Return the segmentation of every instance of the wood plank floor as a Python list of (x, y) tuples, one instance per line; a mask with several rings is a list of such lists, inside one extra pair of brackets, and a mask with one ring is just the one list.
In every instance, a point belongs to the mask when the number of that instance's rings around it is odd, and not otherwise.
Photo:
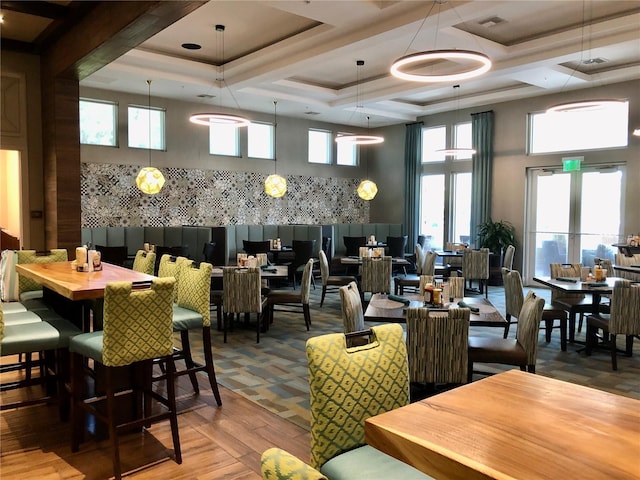
[[(309, 432), (220, 386), (223, 406), (218, 408), (205, 376), (200, 375), (200, 395), (193, 395), (187, 375), (180, 378), (178, 386), (179, 404), (179, 429), (184, 462), (179, 466), (166, 454), (172, 452), (171, 434), (168, 422), (153, 425), (148, 431), (123, 435), (121, 444), (122, 466), (129, 479), (260, 479), (260, 454), (276, 444), (308, 462), (310, 439)], [(70, 425), (59, 421), (56, 405), (37, 405), (1, 412), (0, 417), (0, 477), (4, 480), (35, 478), (40, 480), (59, 479), (105, 479), (113, 476), (108, 440), (98, 442), (90, 440), (82, 444), (78, 453), (72, 453), (70, 447)], [(1, 393), (1, 403), (7, 403), (16, 397), (17, 391)]]

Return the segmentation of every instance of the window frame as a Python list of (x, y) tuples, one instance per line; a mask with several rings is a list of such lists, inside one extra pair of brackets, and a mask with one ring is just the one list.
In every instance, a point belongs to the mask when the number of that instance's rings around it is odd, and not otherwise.
[[(166, 109), (161, 107), (156, 107), (147, 105), (129, 104), (127, 108), (127, 129), (128, 135), (127, 144), (128, 148), (149, 150), (162, 151), (166, 151)], [(153, 115), (151, 118), (151, 126), (149, 117), (139, 124), (145, 123), (144, 129), (145, 131), (141, 137), (145, 144), (141, 146), (131, 144), (132, 137), (131, 132), (132, 125), (131, 118), (131, 109), (136, 109), (149, 112), (148, 115), (152, 115), (152, 112), (156, 112), (160, 114), (160, 124), (158, 129), (154, 129), (153, 120)], [(154, 136), (154, 131), (159, 131), (159, 146), (155, 147)], [(151, 127), (151, 144), (149, 144), (149, 129)]]
[[(334, 144), (334, 136), (333, 131), (319, 128), (308, 128), (308, 133), (307, 137), (308, 145), (308, 163), (319, 165), (332, 165), (334, 156), (332, 141)], [(312, 132), (323, 133), (326, 137), (326, 141), (325, 145), (326, 149), (325, 160), (324, 162), (313, 161), (311, 151), (311, 136)]]
[[(223, 156), (239, 158), (241, 157), (240, 142), (240, 128), (233, 124), (217, 123), (210, 123), (208, 131), (209, 135), (208, 137), (209, 141), (209, 154), (216, 156)], [(226, 129), (226, 132), (218, 132), (218, 134), (234, 132), (233, 133), (234, 138), (233, 153), (223, 149), (215, 150), (214, 146), (215, 144), (215, 132), (219, 130), (223, 130)]]
[[(119, 145), (118, 125), (119, 105), (116, 101), (97, 99), (85, 97), (79, 97), (79, 115), (80, 145), (88, 145), (112, 147), (118, 147)], [(112, 107), (112, 113), (113, 143), (101, 143), (83, 142), (83, 132), (82, 103), (86, 103), (108, 105)]]
[[(276, 138), (275, 133), (276, 126), (274, 123), (270, 122), (252, 121), (247, 128), (247, 157), (252, 158), (270, 160), (276, 160), (275, 155), (276, 150), (275, 145)], [(269, 152), (267, 156), (257, 155), (252, 154), (252, 131), (252, 127), (256, 127), (259, 126), (261, 127), (266, 126), (269, 130), (269, 144), (267, 148)]]

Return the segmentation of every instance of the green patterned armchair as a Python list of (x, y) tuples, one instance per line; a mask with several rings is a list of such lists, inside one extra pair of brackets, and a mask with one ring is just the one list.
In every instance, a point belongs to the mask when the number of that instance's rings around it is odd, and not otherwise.
[(597, 342), (597, 330), (602, 329), (604, 344), (611, 350), (612, 370), (617, 370), (617, 356), (616, 335), (622, 335), (626, 336), (626, 347), (625, 354), (631, 357), (634, 339), (640, 335), (640, 286), (632, 283), (628, 280), (617, 280), (614, 286), (611, 302), (610, 314), (602, 314), (587, 316), (587, 341), (586, 352), (589, 356)]
[[(173, 307), (173, 330), (181, 335), (181, 349), (174, 354), (174, 360), (185, 360), (186, 369), (176, 372), (178, 376), (188, 374), (195, 392), (200, 393), (196, 376), (197, 371), (205, 371), (218, 405), (222, 405), (221, 399), (215, 373), (212, 351), (210, 328), (211, 323), (210, 314), (210, 288), (213, 266), (205, 261), (199, 264), (180, 256), (177, 262), (172, 263), (177, 266), (173, 273), (177, 276), (177, 291), (176, 302)], [(189, 334), (191, 330), (198, 330), (202, 332), (205, 365), (198, 365), (193, 361), (191, 353)]]
[[(39, 254), (34, 250), (17, 250), (17, 264), (36, 263), (43, 263), (64, 262), (68, 261), (67, 249), (53, 249), (46, 254)], [(43, 297), (43, 289), (42, 285), (19, 274), (19, 297), (21, 302), (27, 302), (30, 300), (36, 300)], [(30, 310), (36, 305), (27, 305)]]
[[(172, 356), (173, 344), (172, 314), (174, 278), (157, 278), (152, 281), (150, 288), (138, 288), (128, 282), (111, 282), (106, 285), (104, 299), (104, 330), (74, 336), (68, 344), (71, 355), (71, 392), (72, 452), (78, 451), (83, 434), (85, 416), (82, 411), (87, 411), (109, 426), (112, 460), (115, 478), (120, 480), (121, 474), (118, 433), (147, 426), (152, 423), (170, 420), (175, 460), (178, 464), (182, 462), (177, 421), (175, 395), (175, 367)], [(116, 388), (113, 377), (115, 368), (131, 365), (143, 374), (144, 381), (130, 385), (136, 398), (144, 398), (144, 416), (119, 425), (114, 413), (116, 409)], [(86, 398), (85, 358), (90, 358), (104, 366), (105, 398)], [(159, 358), (166, 362), (166, 399), (152, 388), (151, 371), (154, 360)], [(167, 407), (165, 411), (159, 411), (148, 408), (152, 397)], [(102, 401), (106, 401), (106, 409), (102, 410), (97, 408)]]
[(177, 301), (178, 290), (180, 269), (180, 265), (184, 262), (188, 264), (194, 263), (193, 261), (185, 257), (175, 257), (165, 253), (160, 259), (158, 273), (157, 277), (174, 277), (176, 280), (176, 287), (174, 290), (174, 302)]
[(438, 312), (432, 311), (427, 308), (408, 308), (407, 313), (407, 333), (406, 338), (409, 363), (409, 375), (411, 382), (430, 384), (456, 384), (467, 383), (467, 353), (470, 310), (466, 308), (453, 308), (445, 312)]
[(329, 334), (308, 339), (306, 347), (306, 354), (309, 367), (311, 422), (311, 467), (305, 467), (303, 463), (283, 451), (268, 450), (263, 456), (262, 470), (264, 479), (304, 479), (359, 480), (397, 479), (408, 480), (430, 478), (412, 467), (367, 445), (364, 434), (364, 423), (367, 418), (407, 405), (409, 401), (409, 384), (407, 356), (402, 327), (396, 323), (372, 327), (368, 344), (347, 348), (345, 334)]
[(155, 252), (146, 252), (143, 250), (138, 250), (135, 257), (132, 268), (133, 270), (150, 275), (154, 275), (156, 256)]

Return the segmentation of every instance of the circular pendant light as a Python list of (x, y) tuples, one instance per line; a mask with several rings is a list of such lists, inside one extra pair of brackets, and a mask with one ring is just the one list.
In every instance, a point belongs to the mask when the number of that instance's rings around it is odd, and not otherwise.
[(361, 199), (369, 201), (373, 199), (376, 195), (378, 191), (377, 185), (373, 181), (369, 180), (363, 180), (359, 185), (357, 189), (357, 194)]
[[(432, 50), (413, 54), (402, 57), (396, 60), (392, 65), (390, 69), (390, 73), (397, 78), (410, 81), (429, 83), (457, 81), (474, 78), (483, 74), (490, 70), (492, 63), (488, 56), (477, 52), (465, 50)], [(440, 74), (432, 74), (410, 73), (407, 67), (416, 66), (420, 64), (438, 60), (451, 60), (458, 64), (462, 60), (471, 62), (477, 64), (473, 67), (456, 73)]]
[(148, 88), (148, 144), (149, 166), (141, 169), (136, 178), (136, 184), (138, 189), (145, 194), (153, 195), (159, 193), (163, 187), (165, 182), (165, 179), (161, 171), (156, 168), (151, 166), (151, 153), (152, 151), (151, 142), (151, 84), (152, 80), (147, 80)]
[(623, 100), (611, 99), (592, 99), (594, 100), (589, 100), (570, 102), (559, 104), (549, 107), (546, 111), (546, 113), (555, 113), (578, 112), (590, 111), (602, 109), (611, 106), (624, 103)]
[[(436, 152), (441, 153), (446, 156), (452, 157), (456, 157), (463, 156), (468, 158), (476, 153), (476, 150), (472, 148), (464, 148), (452, 147), (448, 148), (436, 150)], [(456, 92), (456, 111), (454, 119), (454, 126), (457, 124), (457, 120), (459, 116), (459, 93), (460, 85), (454, 85), (453, 87)], [(451, 135), (451, 143), (453, 143), (453, 135)]]
[[(207, 112), (194, 114), (190, 116), (189, 121), (192, 123), (205, 126), (209, 126), (212, 124), (222, 124), (237, 127), (243, 127), (247, 126), (252, 122), (248, 119), (237, 115), (217, 112), (211, 113)], [(221, 104), (222, 91), (226, 87), (229, 91), (236, 104), (236, 107), (240, 110), (237, 100), (227, 85), (224, 79), (224, 36), (225, 26), (218, 24), (214, 27), (218, 35), (219, 39), (217, 43), (220, 53), (221, 63), (218, 81), (219, 83), (220, 99)]]

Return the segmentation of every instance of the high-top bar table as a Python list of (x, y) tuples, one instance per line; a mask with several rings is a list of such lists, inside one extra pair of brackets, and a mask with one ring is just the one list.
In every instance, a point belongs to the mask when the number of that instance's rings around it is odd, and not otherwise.
[(367, 419), (365, 425), (365, 437), (368, 444), (440, 480), (511, 479), (535, 480), (540, 479), (636, 479), (640, 478), (640, 401), (602, 391), (516, 370), (510, 370)]

